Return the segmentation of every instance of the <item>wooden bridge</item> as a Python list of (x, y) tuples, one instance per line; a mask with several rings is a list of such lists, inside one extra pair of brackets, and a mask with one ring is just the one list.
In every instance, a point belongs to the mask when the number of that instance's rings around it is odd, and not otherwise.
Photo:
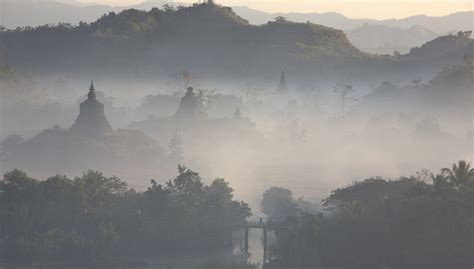
[[(248, 221), (240, 224), (230, 225), (227, 226), (233, 230), (239, 230), (243, 229), (245, 233), (244, 248), (244, 252), (248, 254), (249, 248), (249, 229), (262, 229), (263, 235), (263, 264), (266, 264), (268, 259), (268, 230), (272, 231), (281, 230), (287, 229), (284, 224), (280, 222), (268, 221), (264, 221), (261, 219), (258, 221)], [(230, 245), (232, 246), (232, 235)]]

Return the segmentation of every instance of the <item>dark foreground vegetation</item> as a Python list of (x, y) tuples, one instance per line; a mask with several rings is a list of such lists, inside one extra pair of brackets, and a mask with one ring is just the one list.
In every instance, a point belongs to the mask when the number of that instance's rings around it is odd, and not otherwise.
[(229, 232), (225, 229), (226, 224), (243, 222), (250, 214), (250, 209), (246, 203), (235, 201), (228, 183), (221, 179), (216, 179), (209, 185), (205, 185), (198, 174), (183, 167), (179, 167), (179, 173), (176, 178), (167, 182), (166, 186), (162, 186), (153, 181), (146, 192), (138, 192), (128, 189), (126, 183), (115, 177), (108, 178), (97, 172), (89, 171), (82, 176), (72, 180), (62, 176), (55, 176), (42, 181), (31, 178), (21, 171), (15, 170), (5, 174), (0, 184), (0, 256), (2, 260), (19, 262), (36, 261), (65, 261), (75, 263), (101, 262), (131, 257), (149, 257), (169, 253), (210, 252), (217, 249), (228, 249)]
[[(184, 167), (179, 167), (178, 176), (162, 186), (152, 180), (151, 185), (144, 193), (128, 189), (126, 183), (115, 177), (105, 177), (101, 173), (90, 171), (73, 180), (62, 176), (55, 176), (42, 181), (31, 178), (22, 171), (16, 170), (5, 174), (0, 183), (0, 259), (9, 262), (66, 261), (70, 263), (97, 263), (178, 253), (199, 252), (203, 254), (216, 250), (229, 250), (229, 234), (226, 225), (244, 222), (251, 214), (249, 206), (234, 199), (228, 183), (218, 178), (208, 185), (204, 184), (198, 174)], [(473, 223), (474, 171), (467, 162), (461, 161), (448, 169), (444, 168), (437, 176), (425, 170), (414, 176), (391, 180), (371, 178), (334, 191), (319, 205), (301, 199), (294, 199), (290, 190), (273, 187), (263, 194), (262, 209), (270, 221), (283, 222), (285, 228), (275, 231), (276, 241), (271, 250), (269, 268), (352, 268), (473, 268)]]
[(324, 213), (308, 213), (300, 199), (296, 200), (292, 198), (291, 191), (279, 188), (271, 188), (265, 192), (262, 207), (270, 219), (281, 219), (283, 215), (288, 229), (276, 232), (277, 243), (273, 250), (273, 257), (276, 264), (296, 266), (307, 265), (303, 268), (343, 268), (348, 265), (352, 268), (472, 268), (474, 259), (474, 171), (467, 162), (461, 161), (449, 169), (445, 168), (437, 175), (424, 171), (413, 177), (404, 177), (393, 181), (380, 178), (371, 178), (333, 191), (330, 196), (323, 200)]

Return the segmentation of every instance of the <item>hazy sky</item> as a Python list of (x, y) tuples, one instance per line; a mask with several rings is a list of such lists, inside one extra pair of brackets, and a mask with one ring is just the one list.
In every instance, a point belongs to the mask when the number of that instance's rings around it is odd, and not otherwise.
[[(215, 0), (217, 3), (225, 5), (245, 5), (250, 7), (267, 11), (280, 12), (328, 12), (333, 11), (342, 13), (347, 16), (352, 17), (379, 18), (379, 19), (394, 18), (400, 18), (420, 14), (424, 14), (436, 16), (445, 15), (459, 11), (473, 10), (473, 6), (474, 0)], [(94, 2), (112, 5), (124, 5), (140, 3), (146, 0), (78, 0), (81, 2)], [(175, 2), (188, 2), (186, 3), (198, 2), (191, 0), (175, 0)]]

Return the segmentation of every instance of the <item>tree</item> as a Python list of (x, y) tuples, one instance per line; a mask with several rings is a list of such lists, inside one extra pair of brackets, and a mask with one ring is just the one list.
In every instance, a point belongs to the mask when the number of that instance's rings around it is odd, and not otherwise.
[(10, 154), (15, 151), (15, 150), (18, 146), (24, 142), (24, 140), (21, 136), (14, 134), (5, 138), (0, 144), (0, 159), (3, 157), (7, 158), (9, 154)]
[(472, 33), (472, 31), (459, 31), (457, 34), (458, 37), (462, 37), (469, 38)]
[(431, 175), (431, 178), (433, 182), (433, 187), (436, 193), (446, 193), (452, 186), (451, 182), (449, 182), (449, 180), (446, 175), (445, 176), (442, 172), (441, 174), (435, 175)]
[(188, 205), (195, 205), (195, 200), (203, 191), (204, 184), (202, 183), (201, 178), (199, 174), (189, 169), (185, 166), (179, 165), (178, 168), (178, 176), (172, 180), (167, 182), (167, 189), (175, 195), (180, 201)]
[(206, 113), (212, 106), (213, 105), (216, 98), (216, 93), (215, 95), (216, 89), (211, 90), (199, 89), (198, 92), (197, 96), (200, 103), (200, 106), (204, 113)]
[[(333, 191), (329, 197), (323, 200), (327, 213), (323, 214), (298, 215), (285, 222), (289, 229), (277, 233), (276, 258), (290, 265), (313, 265), (307, 267), (336, 268), (352, 267), (363, 268), (402, 268), (419, 267), (468, 268), (472, 267), (472, 237), (473, 233), (472, 204), (472, 194), (455, 189), (447, 176), (442, 174), (435, 176), (425, 171), (417, 177), (401, 178), (397, 180), (385, 180), (381, 178), (371, 178)], [(471, 170), (466, 162), (460, 162), (455, 169), (449, 169), (454, 177), (463, 178), (464, 183)], [(421, 179), (432, 177), (433, 185)]]
[(342, 119), (346, 118), (345, 117), (346, 107), (347, 102), (350, 101), (354, 101), (358, 100), (350, 96), (349, 95), (354, 92), (353, 87), (352, 85), (342, 84), (344, 85), (339, 85), (332, 88), (334, 88), (334, 92), (340, 95), (341, 102), (342, 108), (341, 107)]
[(263, 198), (261, 204), (262, 212), (267, 215), (268, 219), (275, 221), (282, 221), (289, 216), (293, 216), (296, 212), (296, 203), (293, 198), (291, 190), (286, 189), (278, 187), (273, 187), (266, 190), (263, 194)]
[(241, 223), (251, 214), (248, 204), (234, 200), (232, 187), (223, 179), (216, 179), (209, 185), (203, 184), (199, 174), (180, 165), (178, 176), (168, 182), (168, 187), (162, 187), (154, 179), (146, 192), (138, 192), (128, 189), (125, 183), (116, 177), (105, 177), (101, 172), (89, 171), (74, 180), (59, 175), (43, 180), (32, 179), (25, 173), (19, 170), (6, 173), (0, 183), (0, 260), (25, 262), (39, 260), (76, 262), (85, 260), (93, 262), (102, 261), (123, 255), (156, 255), (156, 251), (212, 250), (224, 247), (228, 239), (229, 232), (225, 225)]
[(283, 22), (287, 22), (287, 19), (285, 17), (281, 16), (278, 16), (274, 18), (274, 21), (277, 22), (281, 23)]
[(442, 174), (446, 176), (449, 181), (459, 190), (465, 189), (474, 182), (474, 168), (471, 168), (469, 163), (463, 160), (462, 160), (457, 163), (459, 164), (453, 163), (453, 164), (451, 169), (447, 168), (442, 168)]
[(168, 13), (170, 13), (174, 11), (175, 11), (175, 9), (172, 5), (166, 4), (164, 4), (163, 7), (164, 11)]

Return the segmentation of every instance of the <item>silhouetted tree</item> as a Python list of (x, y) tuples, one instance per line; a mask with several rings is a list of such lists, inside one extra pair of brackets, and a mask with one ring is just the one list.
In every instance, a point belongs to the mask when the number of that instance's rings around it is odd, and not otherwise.
[(453, 164), (451, 169), (447, 168), (442, 168), (442, 174), (446, 176), (447, 178), (457, 189), (462, 190), (466, 189), (468, 185), (474, 183), (474, 168), (470, 168), (470, 163), (467, 162), (463, 160)]
[(275, 221), (283, 221), (286, 217), (292, 216), (296, 214), (296, 203), (292, 196), (292, 192), (287, 189), (277, 187), (273, 187), (266, 190), (263, 194), (263, 198), (261, 204), (262, 212), (267, 215), (268, 219)]

